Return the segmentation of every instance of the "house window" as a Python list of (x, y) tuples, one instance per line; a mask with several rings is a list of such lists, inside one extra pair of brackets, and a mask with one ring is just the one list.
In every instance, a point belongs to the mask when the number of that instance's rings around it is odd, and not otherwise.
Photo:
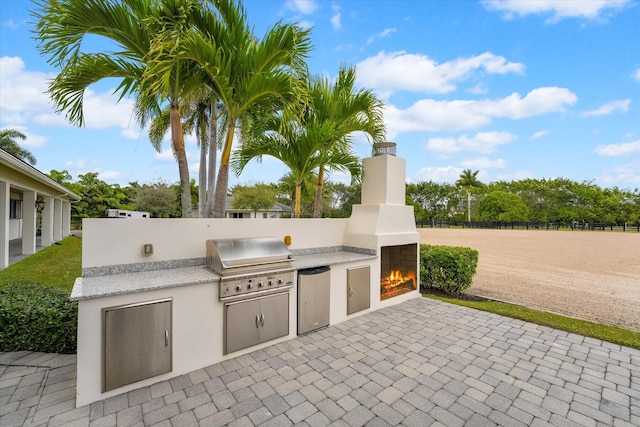
[(268, 218), (268, 214), (267, 213), (263, 213), (263, 218)]
[(9, 218), (12, 219), (20, 219), (23, 217), (22, 206), (22, 200), (11, 199), (10, 202), (10, 211)]

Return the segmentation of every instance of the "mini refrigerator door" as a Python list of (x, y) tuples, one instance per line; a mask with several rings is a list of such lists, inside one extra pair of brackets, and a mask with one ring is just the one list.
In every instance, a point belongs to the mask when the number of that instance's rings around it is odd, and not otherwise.
[(326, 266), (300, 270), (298, 272), (298, 335), (303, 334), (329, 325), (330, 317), (330, 268)]

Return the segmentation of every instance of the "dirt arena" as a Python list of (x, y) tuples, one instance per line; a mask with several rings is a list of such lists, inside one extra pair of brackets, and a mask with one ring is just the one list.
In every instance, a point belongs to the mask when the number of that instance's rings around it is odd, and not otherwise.
[(458, 229), (425, 229), (420, 229), (421, 243), (470, 247), (479, 251), (478, 269), (468, 293), (569, 316), (640, 331), (640, 233), (626, 232), (499, 230)]

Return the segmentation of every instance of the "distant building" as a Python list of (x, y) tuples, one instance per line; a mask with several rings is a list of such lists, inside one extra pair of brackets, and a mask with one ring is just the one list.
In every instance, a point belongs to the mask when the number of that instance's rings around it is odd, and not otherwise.
[(228, 196), (225, 212), (225, 216), (228, 218), (283, 218), (291, 215), (292, 211), (291, 207), (281, 203), (277, 202), (271, 207), (267, 209), (258, 210), (257, 213), (249, 209), (236, 209), (232, 207), (233, 196)]
[[(290, 206), (277, 202), (271, 208), (259, 210), (255, 212), (249, 209), (236, 209), (232, 207), (233, 196), (227, 196), (227, 200), (225, 212), (225, 218), (281, 218), (290, 217), (292, 213), (292, 210)], [(199, 211), (196, 207), (192, 212), (192, 218), (199, 218)]]
[(118, 218), (139, 219), (150, 218), (149, 212), (135, 211), (128, 210), (112, 209), (107, 209), (106, 214), (107, 218)]

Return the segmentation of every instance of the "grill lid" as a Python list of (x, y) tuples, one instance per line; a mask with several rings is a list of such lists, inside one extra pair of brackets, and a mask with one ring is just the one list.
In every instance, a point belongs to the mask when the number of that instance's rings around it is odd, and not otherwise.
[(281, 240), (273, 237), (266, 237), (264, 238), (214, 239), (206, 241), (206, 251), (207, 267), (217, 273), (222, 274), (226, 273), (231, 269), (241, 269), (280, 263), (287, 267), (291, 266), (293, 259), (291, 252)]

